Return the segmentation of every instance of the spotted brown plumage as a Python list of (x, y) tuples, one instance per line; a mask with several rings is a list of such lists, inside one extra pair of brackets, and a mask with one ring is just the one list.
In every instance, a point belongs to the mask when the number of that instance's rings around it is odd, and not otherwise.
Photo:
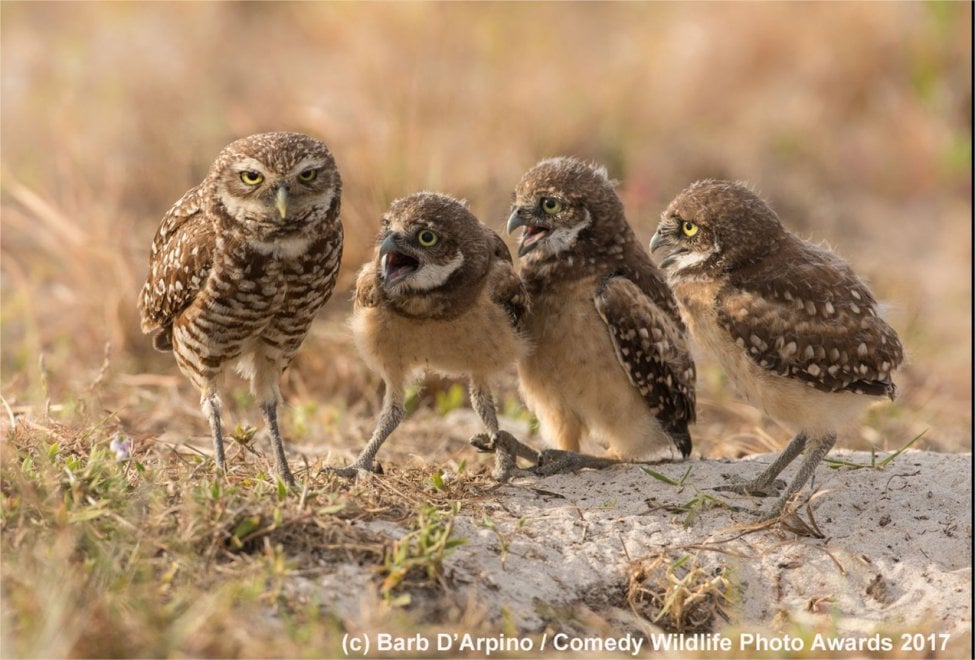
[(610, 461), (575, 455), (587, 437), (607, 447), (613, 456), (624, 459), (648, 458), (671, 443), (686, 457), (692, 449), (688, 425), (694, 421), (694, 368), (675, 298), (627, 222), (622, 204), (605, 170), (569, 157), (544, 160), (525, 173), (516, 188), (507, 230), (523, 229), (519, 252), (531, 310), (525, 322), (533, 351), (518, 361), (520, 385), (527, 404), (537, 416), (546, 441), (560, 450), (543, 453), (539, 470), (544, 473), (605, 465)]
[(357, 347), (368, 365), (383, 377), (385, 387), (384, 401), (372, 437), (355, 461), (346, 468), (330, 468), (331, 472), (350, 477), (376, 470), (375, 454), (404, 417), (405, 387), (426, 370), (469, 380), (472, 404), (488, 431), (473, 440), (481, 449), (499, 450), (495, 476), (504, 480), (514, 466), (513, 447), (526, 448), (499, 429), (490, 389), (491, 381), (528, 349), (520, 328), (527, 309), (527, 295), (512, 266), (512, 261), (504, 242), (472, 214), (463, 203), (443, 194), (422, 192), (394, 201), (384, 216), (374, 259), (361, 270), (357, 280), (352, 326)]
[(285, 457), (275, 413), (280, 400), (279, 377), (297, 352), (317, 311), (332, 294), (341, 258), (343, 235), (340, 217), (341, 180), (332, 155), (322, 142), (298, 133), (264, 133), (237, 140), (221, 150), (203, 182), (186, 193), (166, 214), (155, 236), (150, 254), (148, 275), (139, 300), (143, 332), (155, 333), (154, 344), (159, 350), (172, 350), (181, 371), (200, 390), (202, 407), (210, 424), (218, 467), (225, 468), (217, 382), (229, 364), (250, 381), (252, 392), (260, 402), (274, 445), (276, 470), (289, 484), (295, 483)]
[(835, 428), (876, 397), (894, 398), (896, 391), (891, 375), (904, 359), (902, 346), (894, 330), (880, 317), (877, 302), (867, 286), (842, 259), (825, 249), (802, 240), (787, 231), (774, 211), (756, 194), (742, 184), (709, 180), (695, 183), (678, 195), (664, 212), (650, 249), (662, 252), (662, 264), (696, 340), (715, 356), (743, 397), (797, 433), (794, 440), (767, 472), (737, 490), (766, 493), (780, 471), (808, 446), (809, 452), (795, 479), (771, 509), (768, 518), (779, 514), (788, 498), (801, 488), (835, 441)]

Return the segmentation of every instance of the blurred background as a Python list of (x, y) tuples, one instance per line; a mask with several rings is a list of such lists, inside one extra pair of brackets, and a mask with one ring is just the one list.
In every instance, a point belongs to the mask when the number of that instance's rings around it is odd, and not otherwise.
[[(94, 425), (145, 442), (197, 438), (203, 448), (210, 444), (196, 394), (178, 372), (171, 355), (155, 352), (139, 328), (135, 297), (143, 283), (150, 241), (165, 210), (202, 177), (221, 147), (240, 136), (268, 130), (301, 130), (327, 141), (342, 171), (345, 250), (340, 284), (285, 379), (284, 432), (300, 450), (336, 463), (350, 458), (369, 434), (382, 386), (355, 356), (346, 324), (355, 272), (370, 257), (378, 220), (391, 200), (424, 188), (466, 198), (477, 216), (501, 233), (514, 185), (525, 170), (544, 157), (566, 154), (603, 162), (615, 179), (636, 234), (648, 240), (664, 207), (685, 185), (704, 176), (747, 180), (770, 201), (788, 227), (803, 237), (828, 243), (871, 283), (908, 350), (910, 362), (899, 375), (900, 400), (878, 405), (841, 436), (841, 446), (894, 449), (927, 430), (916, 446), (945, 451), (971, 451), (972, 36), (970, 3), (597, 4), (417, 3), (2, 3), (2, 132), (0, 136), (2, 391), (9, 413), (53, 420), (77, 431)], [(721, 371), (701, 360), (696, 447), (708, 457), (774, 450), (788, 437), (727, 391)], [(417, 452), (438, 463), (468, 455), (463, 394), (452, 384), (432, 381), (414, 397), (415, 413), (389, 451)], [(227, 426), (260, 422), (243, 382), (230, 376), (225, 394)], [(499, 388), (504, 409), (512, 419), (525, 420), (512, 378)]]

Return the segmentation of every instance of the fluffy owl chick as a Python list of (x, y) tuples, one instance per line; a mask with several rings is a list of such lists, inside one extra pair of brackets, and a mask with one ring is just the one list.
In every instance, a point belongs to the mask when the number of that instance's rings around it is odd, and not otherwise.
[(903, 360), (903, 350), (896, 334), (878, 315), (876, 301), (867, 287), (840, 258), (789, 233), (769, 205), (743, 185), (708, 179), (691, 185), (668, 206), (650, 243), (651, 251), (663, 254), (662, 265), (697, 342), (715, 356), (743, 397), (797, 434), (783, 452), (757, 479), (732, 489), (756, 495), (768, 495), (777, 475), (805, 449), (806, 455), (795, 477), (764, 518), (778, 517), (789, 498), (804, 485), (836, 440), (835, 428), (878, 397), (895, 397), (892, 372)]
[(404, 388), (425, 370), (469, 379), (472, 404), (491, 436), (485, 449), (500, 449), (496, 476), (503, 479), (515, 460), (506, 451), (510, 437), (499, 429), (489, 385), (493, 377), (512, 365), (528, 348), (520, 330), (528, 302), (524, 287), (513, 269), (511, 257), (501, 238), (483, 224), (460, 202), (446, 195), (424, 192), (395, 201), (384, 216), (375, 260), (364, 267), (358, 276), (352, 326), (358, 349), (370, 367), (382, 376), (386, 387), (382, 409), (372, 438), (352, 465), (333, 472), (354, 477), (360, 470), (373, 471), (375, 454), (404, 416)]
[(517, 185), (507, 230), (523, 229), (519, 252), (523, 264), (521, 274), (529, 293), (530, 311), (525, 324), (533, 350), (518, 361), (521, 392), (538, 419), (545, 439), (560, 450), (543, 452), (537, 471), (543, 474), (582, 467), (600, 467), (614, 461), (577, 455), (586, 436), (609, 448), (610, 454), (619, 459), (640, 459), (673, 443), (685, 458), (692, 450), (688, 426), (695, 418), (694, 368), (677, 305), (661, 274), (636, 238), (625, 217), (623, 207), (604, 168), (597, 168), (569, 157), (544, 160), (528, 171)]
[(139, 300), (143, 332), (155, 334), (156, 349), (173, 352), (180, 370), (200, 391), (202, 409), (210, 424), (218, 469), (225, 469), (218, 383), (227, 366), (232, 365), (249, 381), (253, 395), (259, 400), (274, 445), (276, 471), (290, 485), (295, 484), (286, 459), (275, 413), (281, 400), (279, 378), (297, 352), (316, 313), (331, 295), (341, 260), (343, 233), (339, 218), (341, 181), (334, 159), (324, 143), (303, 134), (277, 132), (254, 135), (231, 143), (221, 151), (202, 183), (188, 191), (164, 217), (152, 243), (147, 280)]

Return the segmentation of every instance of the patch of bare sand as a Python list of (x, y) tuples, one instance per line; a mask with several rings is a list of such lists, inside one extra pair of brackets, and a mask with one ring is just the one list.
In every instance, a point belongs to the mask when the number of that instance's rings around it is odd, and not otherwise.
[[(877, 631), (921, 630), (971, 636), (972, 455), (907, 451), (883, 469), (818, 468), (813, 488), (820, 494), (811, 503), (813, 519), (825, 538), (795, 533), (780, 526), (750, 532), (755, 519), (741, 511), (694, 505), (729, 476), (752, 476), (773, 458), (769, 454), (740, 462), (700, 459), (651, 467), (677, 482), (691, 469), (680, 488), (653, 478), (636, 465), (543, 478), (522, 477), (479, 500), (475, 511), (464, 507), (454, 521), (456, 535), (467, 538), (444, 562), (447, 596), (459, 609), (475, 609), (484, 628), (529, 633), (551, 628), (590, 633), (595, 619), (604, 634), (659, 631), (681, 625), (703, 632), (741, 629), (788, 630), (792, 626), (826, 627), (837, 635), (869, 634)], [(300, 586), (320, 593), (342, 619), (376, 619), (377, 575), (370, 569), (344, 566), (332, 574)], [(656, 588), (666, 598), (667, 568), (671, 568), (671, 582), (695, 570), (697, 581), (712, 582), (710, 609), (695, 621), (663, 618), (650, 623), (660, 608), (649, 596)], [(395, 539), (407, 531), (394, 523), (364, 522), (374, 532)], [(768, 501), (720, 493), (722, 502), (747, 507), (768, 505)], [(869, 465), (869, 453), (836, 451), (829, 458)], [(630, 581), (643, 566), (645, 583)], [(782, 476), (791, 478), (794, 466)]]

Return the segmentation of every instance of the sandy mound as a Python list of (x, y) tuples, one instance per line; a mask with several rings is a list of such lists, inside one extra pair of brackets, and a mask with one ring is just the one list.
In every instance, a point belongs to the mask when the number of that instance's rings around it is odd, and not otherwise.
[[(542, 478), (522, 478), (497, 489), (474, 516), (462, 509), (454, 523), (455, 534), (467, 538), (443, 563), (449, 593), (458, 606), (475, 606), (486, 628), (520, 635), (563, 629), (577, 635), (654, 635), (662, 631), (711, 632), (826, 630), (832, 635), (868, 638), (886, 630), (899, 650), (899, 632), (951, 633), (953, 647), (971, 634), (971, 455), (907, 451), (883, 469), (820, 466), (813, 487), (819, 492), (794, 532), (779, 526), (754, 531), (751, 516), (713, 504), (711, 487), (725, 482), (725, 475), (750, 476), (773, 458), (764, 455), (745, 462), (698, 460), (651, 467), (678, 483), (690, 471), (680, 486), (662, 482), (635, 465)], [(361, 617), (368, 600), (375, 604), (376, 574), (348, 566), (304, 589), (325, 590), (340, 616)], [(870, 466), (871, 456), (866, 453), (834, 452), (829, 458)], [(749, 507), (768, 502), (724, 493), (719, 501)], [(375, 521), (371, 532), (397, 538), (407, 530)]]

